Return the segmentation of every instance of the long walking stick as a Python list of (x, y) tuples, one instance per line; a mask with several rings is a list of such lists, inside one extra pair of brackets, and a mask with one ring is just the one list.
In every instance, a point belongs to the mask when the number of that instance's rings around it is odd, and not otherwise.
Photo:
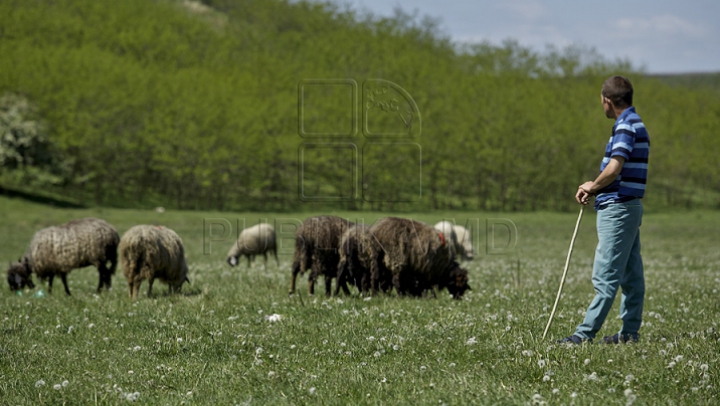
[(577, 234), (582, 217), (585, 205), (582, 205), (579, 214), (571, 241), (561, 281), (555, 302), (552, 310), (546, 327), (543, 334), (542, 339), (545, 339), (547, 333), (550, 327), (560, 298), (565, 281), (573, 249), (574, 244)]

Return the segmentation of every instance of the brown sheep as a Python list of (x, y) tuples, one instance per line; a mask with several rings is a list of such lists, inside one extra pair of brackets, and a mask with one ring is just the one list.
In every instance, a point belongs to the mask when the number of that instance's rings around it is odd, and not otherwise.
[(366, 238), (367, 226), (363, 224), (356, 224), (343, 233), (340, 245), (340, 258), (338, 266), (337, 282), (334, 295), (338, 295), (341, 287), (346, 295), (350, 293), (347, 284), (348, 280), (360, 290), (361, 294), (369, 291), (370, 285), (370, 266), (364, 245), (367, 241)]
[(351, 227), (354, 223), (336, 216), (318, 216), (306, 219), (298, 228), (295, 239), (296, 241), (292, 269), (290, 294), (294, 293), (296, 288), (296, 278), (298, 274), (303, 275), (306, 271), (311, 270), (308, 279), (308, 293), (313, 296), (315, 282), (322, 274), (325, 278), (325, 292), (328, 297), (331, 293), (332, 279), (338, 275), (339, 252), (340, 240), (343, 233)]
[(371, 290), (376, 293), (383, 281), (391, 275), (392, 283), (399, 295), (421, 296), (426, 291), (434, 292), (433, 287), (446, 288), (455, 299), (460, 299), (468, 287), (467, 271), (459, 267), (455, 260), (451, 241), (447, 240), (444, 235), (430, 225), (414, 220), (390, 217), (380, 220), (368, 229), (371, 276)]
[(179, 292), (184, 282), (190, 282), (187, 276), (188, 270), (185, 259), (183, 243), (179, 236), (172, 230), (166, 227), (149, 225), (140, 225), (130, 228), (123, 236), (119, 244), (120, 259), (124, 275), (128, 281), (130, 295), (133, 300), (137, 298), (140, 286), (143, 280), (147, 279), (149, 283), (147, 295), (151, 296), (153, 283), (156, 278), (169, 285), (170, 293)]
[[(99, 270), (99, 278), (98, 293), (105, 287), (109, 290), (111, 286), (111, 278), (115, 271), (117, 263), (117, 249), (119, 242), (119, 236), (115, 228), (103, 220), (95, 218), (87, 218), (71, 221), (65, 224), (46, 228), (36, 232), (32, 239), (24, 257), (16, 263), (11, 265), (8, 275), (8, 279), (11, 289), (20, 289), (25, 286), (34, 287), (30, 273), (34, 273), (42, 280), (48, 279), (48, 292), (51, 293), (53, 280), (56, 275), (61, 277), (67, 296), (71, 294), (67, 285), (67, 276), (73, 269), (86, 267), (92, 265)], [(110, 268), (106, 265), (110, 261)]]

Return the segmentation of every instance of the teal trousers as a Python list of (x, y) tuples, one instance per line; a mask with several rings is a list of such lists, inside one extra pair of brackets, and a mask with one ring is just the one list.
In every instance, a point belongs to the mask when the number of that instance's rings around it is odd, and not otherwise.
[(597, 232), (599, 241), (595, 253), (592, 280), (596, 294), (587, 311), (583, 323), (577, 327), (575, 334), (585, 339), (594, 339), (607, 317), (619, 287), (622, 291), (620, 314), (623, 324), (619, 333), (621, 338), (638, 338), (638, 332), (641, 325), (645, 288), (644, 273), (641, 252), (640, 233), (639, 229), (642, 222), (643, 208), (640, 198), (621, 203), (610, 203), (599, 207), (597, 213)]

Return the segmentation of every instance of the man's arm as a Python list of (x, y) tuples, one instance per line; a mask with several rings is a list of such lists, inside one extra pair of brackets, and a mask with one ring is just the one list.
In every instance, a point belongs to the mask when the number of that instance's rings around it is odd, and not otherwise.
[(596, 179), (595, 181), (589, 181), (579, 186), (578, 192), (576, 194), (576, 200), (581, 204), (587, 204), (589, 196), (594, 195), (599, 191), (613, 182), (620, 174), (623, 166), (625, 162), (625, 158), (621, 156), (613, 156), (605, 168)]

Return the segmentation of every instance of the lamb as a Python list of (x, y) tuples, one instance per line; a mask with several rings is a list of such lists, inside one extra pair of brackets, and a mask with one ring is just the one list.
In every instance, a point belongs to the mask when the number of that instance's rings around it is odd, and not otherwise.
[(228, 252), (227, 259), (228, 264), (232, 267), (238, 265), (238, 258), (243, 255), (246, 255), (249, 268), (256, 255), (262, 254), (264, 258), (264, 264), (266, 267), (267, 259), (267, 253), (272, 252), (279, 267), (279, 262), (277, 254), (276, 234), (274, 228), (269, 224), (265, 223), (261, 223), (254, 226), (244, 229), (239, 236), (238, 239)]
[[(97, 218), (86, 218), (71, 221), (62, 225), (45, 228), (35, 233), (23, 258), (11, 266), (8, 272), (8, 279), (11, 289), (21, 289), (26, 285), (33, 289), (31, 273), (35, 273), (41, 280), (48, 279), (48, 292), (52, 293), (52, 285), (54, 277), (59, 275), (63, 283), (66, 294), (71, 295), (67, 283), (67, 276), (73, 269), (86, 267), (92, 265), (96, 267), (99, 273), (98, 293), (102, 291), (103, 285), (108, 291), (111, 287), (111, 278), (115, 271), (117, 263), (117, 249), (120, 238), (115, 228), (105, 221)], [(106, 266), (109, 261), (111, 266)]]
[(318, 216), (306, 219), (298, 228), (295, 239), (295, 249), (292, 267), (290, 294), (294, 294), (296, 287), (296, 278), (298, 274), (302, 275), (310, 268), (310, 273), (308, 277), (308, 294), (314, 295), (314, 284), (320, 275), (325, 276), (325, 292), (328, 297), (331, 293), (332, 279), (338, 275), (338, 266), (340, 258), (339, 253), (340, 240), (344, 232), (350, 228), (354, 223), (336, 216)]
[(455, 225), (453, 228), (458, 242), (457, 247), (458, 251), (457, 252), (460, 257), (464, 260), (469, 261), (474, 258), (474, 253), (473, 244), (471, 238), (471, 233), (465, 228), (463, 226)]
[(187, 276), (188, 270), (186, 263), (183, 244), (181, 238), (172, 230), (166, 227), (149, 225), (138, 225), (131, 228), (123, 235), (119, 246), (120, 260), (124, 275), (128, 282), (130, 295), (133, 300), (137, 298), (140, 286), (143, 280), (147, 279), (149, 283), (147, 295), (151, 296), (153, 283), (156, 278), (169, 285), (170, 293), (179, 292), (184, 282), (190, 282)]
[(370, 245), (371, 283), (373, 292), (377, 291), (378, 283), (387, 277), (388, 272), (392, 277), (392, 283), (399, 295), (421, 296), (426, 291), (434, 292), (433, 287), (446, 288), (454, 299), (460, 299), (466, 290), (470, 288), (468, 284), (467, 271), (461, 268), (454, 259), (452, 244), (443, 234), (431, 226), (414, 220), (390, 217), (380, 220), (368, 229)]

